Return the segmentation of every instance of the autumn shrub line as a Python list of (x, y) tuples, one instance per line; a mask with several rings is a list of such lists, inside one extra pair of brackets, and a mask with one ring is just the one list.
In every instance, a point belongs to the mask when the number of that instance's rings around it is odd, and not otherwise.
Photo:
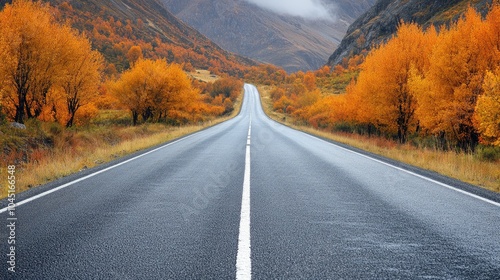
[[(430, 148), (418, 147), (410, 143), (402, 144), (382, 136), (370, 135), (348, 132), (332, 131), (328, 129), (315, 128), (309, 124), (305, 124), (303, 121), (283, 112), (279, 112), (273, 109), (273, 101), (271, 95), (275, 86), (259, 86), (259, 91), (261, 95), (264, 111), (273, 119), (296, 129), (304, 131), (324, 138), (329, 139), (355, 147), (424, 169), (434, 171), (443, 175), (476, 185), (496, 192), (500, 192), (500, 170), (498, 167), (497, 154), (496, 147), (481, 147), (477, 153), (458, 153), (455, 151), (447, 151)], [(492, 161), (483, 157), (494, 157)]]

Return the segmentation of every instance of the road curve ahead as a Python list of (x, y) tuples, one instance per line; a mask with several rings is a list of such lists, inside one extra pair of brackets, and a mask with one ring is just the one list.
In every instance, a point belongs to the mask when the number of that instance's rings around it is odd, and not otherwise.
[[(19, 195), (15, 209), (1, 209), (0, 219), (5, 224), (0, 233), (0, 279), (318, 279), (500, 279), (500, 206), (498, 196), (491, 193), (492, 201), (453, 189), (453, 180), (445, 184), (283, 126), (267, 118), (262, 110), (256, 88), (247, 84), (241, 112), (236, 118), (139, 155), (60, 182), (60, 186), (37, 196)], [(8, 271), (13, 263), (15, 272)]]

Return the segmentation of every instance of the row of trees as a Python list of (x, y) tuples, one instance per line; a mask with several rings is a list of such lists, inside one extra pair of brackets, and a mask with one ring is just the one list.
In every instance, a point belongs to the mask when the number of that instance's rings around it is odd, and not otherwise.
[(402, 23), (396, 35), (386, 43), (370, 52), (361, 66), (361, 71), (357, 80), (348, 87), (346, 94), (323, 96), (313, 87), (308, 87), (307, 75), (274, 92), (275, 109), (288, 112), (318, 127), (331, 128), (347, 126), (361, 128), (368, 132), (375, 131), (396, 138), (402, 143), (408, 141), (410, 135), (433, 136), (441, 142), (455, 145), (464, 150), (473, 149), (481, 141), (486, 144), (500, 145), (500, 42), (500, 6), (495, 4), (485, 18), (471, 8), (455, 23), (437, 32), (435, 28), (424, 30), (415, 24)]
[(54, 119), (64, 123), (68, 127), (73, 125), (77, 111), (91, 102), (92, 97), (95, 93), (100, 82), (103, 65), (102, 56), (97, 52), (92, 50), (89, 40), (65, 25), (58, 24), (51, 15), (48, 5), (26, 1), (16, 1), (11, 5), (7, 5), (0, 14), (0, 80), (0, 89), (2, 105), (11, 119), (22, 124), (28, 118)]
[[(38, 119), (44, 121), (55, 121), (70, 127), (83, 120), (88, 120), (97, 115), (98, 108), (113, 109), (126, 109), (131, 112), (133, 125), (142, 122), (165, 122), (177, 125), (189, 122), (197, 122), (232, 111), (234, 102), (241, 92), (242, 83), (234, 79), (226, 78), (211, 84), (195, 83), (195, 87), (181, 65), (173, 63), (169, 64), (166, 59), (144, 59), (144, 49), (138, 45), (130, 46), (125, 53), (129, 69), (120, 74), (115, 72), (106, 75), (104, 58), (99, 52), (92, 49), (89, 39), (65, 24), (58, 23), (54, 17), (54, 9), (44, 3), (25, 0), (15, 0), (12, 5), (6, 5), (0, 14), (0, 84), (0, 115), (5, 114), (11, 120), (22, 123), (27, 119)], [(69, 3), (64, 9), (70, 9)]]

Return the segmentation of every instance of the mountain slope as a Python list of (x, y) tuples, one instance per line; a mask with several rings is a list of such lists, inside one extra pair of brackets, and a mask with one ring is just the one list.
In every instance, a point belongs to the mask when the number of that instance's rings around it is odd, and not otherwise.
[[(157, 0), (108, 0), (104, 1), (94, 0), (49, 0), (50, 4), (58, 8), (56, 17), (61, 20), (67, 20), (77, 29), (87, 34), (96, 48), (103, 53), (107, 60), (120, 71), (128, 67), (127, 53), (133, 45), (140, 45), (146, 58), (166, 57), (169, 62), (188, 63), (197, 68), (211, 69), (234, 74), (241, 73), (242, 69), (257, 64), (253, 60), (231, 53), (221, 48), (196, 30), (179, 20), (171, 13)], [(1, 3), (0, 8), (5, 4)]]
[(274, 64), (282, 67), (289, 72), (300, 70), (318, 69), (323, 64), (331, 53), (331, 49), (336, 47), (355, 18), (365, 11), (375, 2), (374, 0), (342, 1), (331, 0), (327, 3), (335, 6), (336, 19), (331, 21), (326, 20), (318, 21), (307, 20), (297, 17), (278, 15), (270, 11), (258, 7), (245, 1), (219, 0), (191, 0), (187, 1), (167, 0), (162, 0), (169, 10), (221, 46), (226, 49), (261, 61)]
[(492, 0), (471, 0), (467, 1), (461, 0), (437, 1), (417, 0), (379, 0), (370, 9), (353, 23), (349, 28), (346, 35), (338, 47), (330, 57), (327, 64), (331, 66), (335, 65), (341, 62), (343, 58), (358, 54), (363, 50), (368, 49), (385, 41), (389, 38), (397, 31), (397, 27), (401, 20), (408, 22), (415, 22), (423, 26), (438, 25), (444, 24), (458, 18), (467, 8), (469, 5), (473, 5), (477, 10), (486, 11)]

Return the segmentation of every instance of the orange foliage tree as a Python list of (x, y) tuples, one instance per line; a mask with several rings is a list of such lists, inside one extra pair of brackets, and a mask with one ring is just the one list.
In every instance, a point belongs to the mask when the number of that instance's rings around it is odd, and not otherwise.
[(483, 86), (484, 94), (479, 97), (475, 110), (475, 121), (479, 131), (481, 133), (482, 139), (485, 144), (492, 144), (500, 147), (500, 67), (494, 72), (488, 72)]
[(139, 46), (132, 46), (127, 53), (127, 58), (129, 62), (130, 66), (133, 66), (138, 60), (143, 58), (143, 52), (141, 47)]
[(414, 91), (418, 98), (419, 106), (417, 111), (422, 127), (431, 133), (438, 134), (454, 142), (463, 150), (473, 149), (479, 140), (478, 133), (473, 121), (473, 117), (478, 97), (483, 94), (483, 81), (488, 70), (494, 70), (500, 62), (500, 24), (500, 7), (495, 5), (484, 21), (473, 8), (469, 8), (465, 15), (449, 28), (440, 33), (435, 47), (430, 55), (431, 64), (428, 70), (421, 75), (416, 75), (414, 85)]
[[(27, 118), (40, 118), (50, 120), (57, 119), (57, 112), (66, 112), (67, 119), (63, 120), (66, 126), (71, 126), (74, 121), (75, 114), (80, 107), (91, 102), (90, 96), (94, 93), (98, 86), (102, 61), (98, 53), (91, 50), (90, 43), (86, 38), (80, 36), (67, 26), (58, 24), (53, 17), (49, 6), (41, 3), (23, 0), (15, 0), (12, 5), (6, 5), (4, 9), (0, 14), (0, 70), (0, 92), (8, 114), (14, 121), (22, 123)], [(59, 98), (63, 98), (66, 102), (60, 102)]]
[(50, 33), (55, 26), (54, 20), (50, 15), (47, 5), (35, 4), (30, 1), (16, 1), (11, 5), (6, 5), (4, 9), (0, 14), (0, 41), (2, 48), (0, 55), (0, 73), (3, 82), (0, 84), (3, 100), (9, 110), (8, 115), (17, 122), (23, 123), (26, 116), (31, 117), (42, 110), (32, 107), (40, 106), (41, 98), (46, 95), (53, 82), (49, 77), (53, 76), (55, 69), (55, 61), (59, 60), (57, 56), (52, 50), (52, 37)]
[(162, 120), (177, 124), (189, 121), (195, 120), (197, 113), (203, 113), (203, 108), (199, 107), (200, 98), (199, 91), (193, 88), (188, 77), (182, 70), (181, 66), (177, 64), (167, 64), (166, 60), (158, 59), (160, 60), (140, 60), (136, 62), (132, 68), (124, 72), (119, 80), (115, 82), (110, 86), (111, 90), (120, 102), (132, 112), (133, 125), (137, 125), (140, 116), (143, 121), (158, 121)]
[(162, 33), (151, 32), (150, 27), (146, 24), (147, 18), (121, 19), (115, 16), (115, 13), (104, 6), (100, 7), (84, 7), (74, 10), (68, 2), (62, 2), (58, 7), (62, 18), (70, 21), (74, 27), (91, 35), (92, 43), (119, 72), (126, 70), (140, 57), (136, 47), (140, 47), (144, 58), (153, 59), (164, 58), (170, 63), (175, 63), (179, 64), (188, 63), (197, 69), (212, 69), (216, 72), (226, 73), (235, 76), (241, 76), (249, 68), (245, 63), (254, 64), (249, 61), (240, 63), (232, 56), (199, 40), (200, 38), (190, 38), (193, 44), (177, 41)]
[(71, 54), (66, 61), (67, 62), (61, 74), (59, 83), (63, 91), (66, 102), (66, 106), (68, 114), (68, 119), (66, 123), (66, 127), (70, 127), (73, 125), (77, 111), (82, 107), (87, 106), (93, 106), (93, 103), (98, 93), (98, 88), (101, 81), (101, 74), (103, 69), (104, 61), (100, 53), (91, 49), (91, 45), (87, 38), (74, 36), (68, 31), (68, 39), (65, 49)]
[(207, 84), (205, 89), (213, 99), (211, 103), (215, 106), (219, 106), (224, 108), (223, 114), (227, 114), (233, 111), (234, 107), (233, 108), (234, 103), (242, 91), (243, 86), (243, 82), (238, 79), (230, 77), (224, 77), (212, 83)]
[(225, 77), (217, 80), (210, 85), (209, 86), (208, 90), (211, 96), (214, 97), (221, 95), (225, 98), (230, 98), (234, 102), (241, 92), (243, 85), (242, 81), (234, 78), (229, 77)]
[(416, 128), (418, 121), (415, 116), (417, 105), (416, 99), (409, 87), (408, 83), (412, 72), (422, 73), (429, 65), (428, 56), (424, 55), (432, 50), (436, 37), (436, 33), (433, 28), (425, 33), (416, 25), (402, 23), (399, 28), (396, 36), (388, 42), (374, 50), (367, 56), (356, 84), (352, 89), (352, 94), (359, 95), (361, 101), (358, 105), (357, 120), (362, 123), (371, 123), (381, 130), (396, 135), (401, 144), (407, 141), (409, 131)]

